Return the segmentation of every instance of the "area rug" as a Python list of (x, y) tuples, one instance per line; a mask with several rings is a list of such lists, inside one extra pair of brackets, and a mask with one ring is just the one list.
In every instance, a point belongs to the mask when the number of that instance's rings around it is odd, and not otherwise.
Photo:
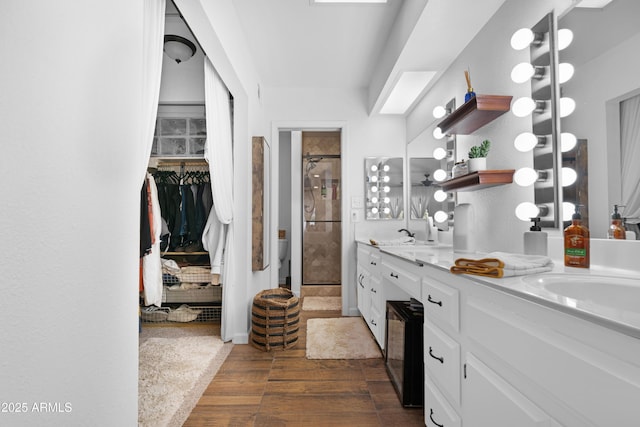
[(138, 427), (182, 426), (229, 353), (233, 345), (223, 343), (219, 337), (211, 336), (188, 336), (184, 337), (158, 338), (147, 338), (139, 347), (139, 362)]
[(327, 310), (340, 311), (342, 310), (342, 298), (339, 296), (335, 297), (329, 296), (305, 296), (303, 299), (302, 309), (306, 311), (323, 311)]
[(306, 353), (307, 359), (363, 359), (382, 358), (381, 352), (370, 331), (361, 317), (343, 317), (339, 318), (315, 318), (307, 320)]

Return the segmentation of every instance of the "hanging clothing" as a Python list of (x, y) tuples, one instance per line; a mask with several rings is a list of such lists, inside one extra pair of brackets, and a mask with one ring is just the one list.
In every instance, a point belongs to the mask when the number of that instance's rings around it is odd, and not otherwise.
[(144, 298), (146, 306), (152, 305), (161, 306), (163, 289), (161, 255), (160, 250), (162, 226), (162, 219), (157, 189), (154, 178), (148, 173), (146, 179), (153, 220), (153, 236), (154, 242), (149, 253), (143, 257), (143, 270)]
[(145, 180), (142, 185), (140, 199), (140, 251), (139, 256), (141, 258), (148, 253), (151, 249), (152, 244), (151, 239), (150, 223), (148, 205), (148, 190), (147, 181)]

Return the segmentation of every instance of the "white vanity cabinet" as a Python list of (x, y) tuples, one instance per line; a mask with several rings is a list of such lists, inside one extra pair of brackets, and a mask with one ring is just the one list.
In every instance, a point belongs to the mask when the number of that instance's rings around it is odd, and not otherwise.
[(382, 266), (385, 262), (381, 253), (378, 248), (359, 242), (357, 246), (357, 294), (358, 308), (363, 318), (369, 327), (381, 349), (385, 349), (386, 319), (386, 301), (391, 300), (408, 300), (409, 296), (404, 290), (396, 286), (390, 286), (382, 280)]
[[(427, 426), (448, 425), (437, 420), (445, 419), (456, 426), (455, 416), (460, 416), (463, 427), (484, 426), (510, 427), (515, 426), (586, 427), (605, 426), (628, 427), (640, 425), (640, 340), (595, 323), (472, 280), (466, 276), (457, 276), (427, 265), (423, 279), (423, 303), (425, 307), (425, 422)], [(455, 361), (458, 353), (460, 361), (457, 370), (443, 368), (449, 358)], [(458, 301), (459, 318), (444, 308), (455, 306)], [(431, 357), (430, 352), (439, 358), (444, 356), (444, 364)], [(459, 319), (459, 332), (455, 327)]]

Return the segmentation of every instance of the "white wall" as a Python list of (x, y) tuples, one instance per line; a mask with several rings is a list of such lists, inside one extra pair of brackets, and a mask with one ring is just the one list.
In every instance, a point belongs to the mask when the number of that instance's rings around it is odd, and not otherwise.
[[(269, 120), (277, 127), (281, 123), (291, 127), (299, 127), (303, 129), (311, 129), (329, 122), (344, 122), (346, 131), (343, 135), (342, 166), (343, 168), (342, 187), (343, 240), (342, 244), (343, 258), (343, 277), (346, 281), (343, 285), (343, 301), (347, 302), (343, 309), (343, 313), (353, 315), (357, 314), (357, 302), (355, 298), (355, 239), (358, 234), (367, 235), (397, 230), (399, 221), (380, 222), (364, 221), (353, 223), (350, 218), (352, 197), (364, 197), (364, 158), (370, 156), (403, 157), (405, 152), (405, 124), (403, 118), (394, 116), (367, 116), (367, 93), (365, 89), (342, 90), (338, 89), (270, 88), (263, 88), (264, 104)], [(364, 218), (364, 210), (359, 210), (360, 219)], [(289, 165), (279, 165), (280, 168), (289, 168)]]
[[(530, 85), (526, 83), (519, 85), (512, 82), (510, 76), (511, 68), (520, 62), (529, 61), (529, 50), (515, 51), (510, 47), (510, 36), (519, 28), (533, 26), (556, 6), (560, 11), (569, 6), (569, 0), (551, 0), (531, 2), (526, 0), (509, 0), (499, 10), (472, 41), (407, 118), (407, 134), (409, 142), (426, 130), (431, 132), (436, 125), (432, 116), (432, 110), (437, 105), (444, 105), (455, 96), (457, 107), (463, 104), (466, 85), (463, 71), (470, 68), (472, 84), (477, 94), (512, 95), (514, 100), (522, 96), (530, 96)], [(458, 203), (472, 203), (475, 213), (476, 250), (484, 252), (496, 251), (523, 252), (523, 234), (530, 225), (515, 218), (514, 209), (520, 202), (533, 201), (533, 187), (525, 188), (512, 184), (473, 192), (458, 192)], [(509, 112), (469, 136), (458, 135), (458, 159), (466, 158), (469, 147), (487, 139), (491, 140), (492, 146), (487, 162), (488, 169), (516, 169), (533, 164), (532, 154), (518, 152), (513, 146), (513, 140), (519, 133), (531, 130), (531, 118), (517, 118)]]
[[(136, 182), (144, 159), (131, 148), (141, 144), (140, 100), (142, 77), (142, 3), (118, 0), (105, 3), (62, 0), (54, 2), (10, 0), (3, 2), (0, 24), (1, 52), (5, 59), (0, 69), (0, 114), (2, 121), (0, 168), (0, 234), (2, 293), (0, 300), (0, 340), (3, 349), (0, 364), (0, 402), (26, 402), (27, 413), (16, 414), (0, 413), (0, 425), (131, 426), (137, 424), (138, 284), (138, 253), (140, 182)], [(33, 403), (56, 403), (64, 413), (34, 413)]]

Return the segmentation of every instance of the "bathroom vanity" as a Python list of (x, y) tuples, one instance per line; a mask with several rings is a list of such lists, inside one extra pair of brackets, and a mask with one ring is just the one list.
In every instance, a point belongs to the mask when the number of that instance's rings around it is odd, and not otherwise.
[[(552, 273), (496, 279), (474, 276), (450, 274), (449, 269), (456, 257), (450, 247), (411, 246), (378, 248), (358, 242), (358, 300), (360, 309), (362, 288), (359, 277), (377, 285), (375, 294), (386, 300), (388, 295), (408, 295), (421, 301), (424, 306), (425, 425), (432, 427), (468, 426), (637, 426), (640, 418), (640, 298), (635, 299), (637, 308), (633, 309), (629, 301), (640, 292), (640, 279), (623, 277), (617, 282), (609, 276), (600, 276), (592, 271), (576, 271), (557, 265)], [(367, 302), (364, 292), (361, 311), (371, 316), (374, 305)], [(382, 346), (384, 332), (378, 329), (373, 334)], [(610, 289), (609, 293), (596, 295), (594, 289)], [(382, 308), (385, 301), (376, 301), (375, 307)], [(377, 319), (376, 326), (384, 325), (383, 319)], [(571, 282), (582, 283), (582, 287), (571, 286)]]

